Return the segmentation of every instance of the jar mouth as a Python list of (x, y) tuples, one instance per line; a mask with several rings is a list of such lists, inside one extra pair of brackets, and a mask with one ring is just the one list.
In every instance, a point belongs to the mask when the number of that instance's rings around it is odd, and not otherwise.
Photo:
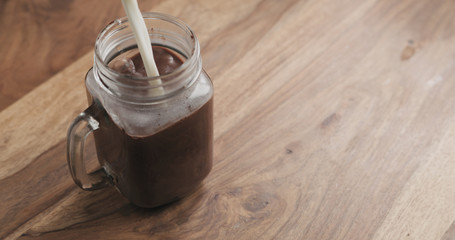
[[(187, 54), (183, 54), (179, 51), (178, 51), (182, 56), (186, 58), (184, 62), (170, 72), (162, 75), (149, 77), (147, 76), (134, 76), (132, 75), (119, 73), (108, 66), (110, 59), (106, 59), (101, 52), (101, 45), (106, 38), (109, 39), (118, 32), (128, 27), (124, 25), (129, 23), (127, 17), (122, 17), (113, 21), (104, 28), (98, 35), (96, 39), (94, 54), (95, 60), (95, 65), (99, 63), (98, 67), (103, 69), (101, 70), (106, 72), (106, 74), (122, 80), (122, 82), (118, 82), (115, 84), (123, 85), (124, 88), (138, 83), (139, 82), (156, 82), (161, 79), (173, 79), (166, 81), (161, 81), (160, 85), (153, 84), (153, 88), (162, 87), (169, 85), (175, 84), (175, 82), (179, 80), (177, 76), (181, 75), (181, 73), (193, 65), (197, 64), (200, 47), (196, 36), (189, 26), (179, 19), (175, 17), (166, 14), (153, 12), (143, 12), (142, 15), (145, 20), (155, 20), (167, 22), (177, 27), (190, 37), (192, 46), (191, 51)], [(153, 25), (151, 30), (149, 29), (149, 35), (153, 35)]]

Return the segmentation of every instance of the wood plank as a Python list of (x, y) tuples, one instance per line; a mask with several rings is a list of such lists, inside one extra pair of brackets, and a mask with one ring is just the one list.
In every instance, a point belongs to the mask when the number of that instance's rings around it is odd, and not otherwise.
[[(419, 168), (415, 172), (394, 202), (384, 222), (376, 233), (373, 239), (390, 239), (398, 237), (403, 239), (407, 237), (413, 239), (442, 239), (445, 233), (446, 237), (450, 232), (446, 232), (450, 227), (454, 219), (455, 210), (455, 174), (454, 176), (455, 163), (454, 158), (455, 152), (453, 147), (455, 139), (454, 131), (455, 125), (451, 125), (443, 128), (445, 132), (444, 136), (433, 153), (428, 153), (425, 160)], [(455, 119), (451, 118), (449, 122), (453, 123)], [(455, 80), (455, 73), (451, 78)], [(446, 211), (451, 208), (453, 211)], [(455, 237), (452, 232), (452, 237)]]
[[(178, 16), (191, 25), (200, 37), (205, 67), (215, 82), (215, 158), (213, 171), (197, 191), (180, 201), (155, 209), (141, 209), (130, 204), (112, 188), (91, 192), (84, 192), (73, 185), (66, 170), (64, 140), (67, 126), (73, 117), (85, 107), (85, 99), (82, 78), (92, 62), (90, 53), (29, 93), (0, 113), (0, 148), (4, 157), (0, 158), (0, 209), (9, 209), (0, 213), (0, 238), (39, 239), (78, 239), (82, 236), (89, 239), (105, 238), (112, 239), (434, 239), (454, 239), (453, 224), (455, 220), (455, 186), (453, 158), (455, 91), (455, 15), (455, 3), (451, 1), (306, 1), (287, 0), (279, 2), (268, 0), (220, 2), (204, 0), (189, 2), (176, 0), (163, 2), (152, 9)], [(93, 160), (95, 155), (92, 149), (87, 155)], [(13, 131), (14, 128), (32, 129), (28, 131)], [(67, 109), (63, 113), (54, 109)]]
[[(0, 82), (0, 110), (5, 108), (23, 96), (55, 74), (81, 57), (92, 49), (97, 35), (103, 26), (117, 17), (124, 15), (120, 1), (100, 0), (96, 1), (86, 0), (57, 1), (39, 0), (0, 1), (0, 27), (2, 31), (0, 35), (0, 54), (2, 58), (0, 66), (0, 74), (2, 78)], [(149, 9), (160, 2), (159, 0), (149, 1), (139, 0), (139, 4), (145, 9)]]
[(454, 221), (449, 228), (445, 233), (443, 237), (442, 236), (441, 240), (451, 240), (455, 239), (455, 221)]

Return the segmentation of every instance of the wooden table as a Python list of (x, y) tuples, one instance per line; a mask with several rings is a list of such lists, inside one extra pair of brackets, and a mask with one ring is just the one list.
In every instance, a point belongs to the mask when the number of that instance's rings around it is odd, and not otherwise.
[[(214, 166), (210, 175), (196, 192), (176, 203), (149, 210), (132, 206), (113, 187), (93, 192), (84, 192), (74, 185), (66, 165), (66, 132), (70, 123), (86, 106), (83, 79), (92, 62), (94, 40), (101, 28), (116, 17), (124, 15), (119, 0), (90, 1), (4, 0), (0, 2), (0, 74), (0, 239), (363, 239), (455, 239), (455, 1), (445, 0), (382, 0), (282, 0), (198, 0), (140, 1), (141, 9), (166, 13), (179, 17), (194, 29), (201, 43), (204, 67), (215, 83), (215, 141)], [(93, 149), (89, 147), (86, 154), (92, 160), (97, 159)]]

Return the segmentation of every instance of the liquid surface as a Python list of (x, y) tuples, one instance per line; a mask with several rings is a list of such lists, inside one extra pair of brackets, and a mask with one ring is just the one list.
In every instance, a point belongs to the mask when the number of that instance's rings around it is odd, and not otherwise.
[[(145, 77), (147, 76), (145, 68), (140, 54), (138, 49), (136, 48), (124, 52), (117, 56), (109, 62), (108, 67), (114, 70), (119, 73), (128, 75)], [(154, 59), (158, 69), (160, 75), (164, 75), (170, 73), (184, 63), (184, 59), (180, 55), (173, 51), (167, 48), (159, 46), (153, 46)]]

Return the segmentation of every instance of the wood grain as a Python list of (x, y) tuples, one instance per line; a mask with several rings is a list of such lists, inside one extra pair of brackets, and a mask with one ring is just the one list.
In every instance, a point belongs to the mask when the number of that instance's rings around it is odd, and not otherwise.
[[(201, 187), (188, 197), (169, 205), (153, 209), (141, 209), (130, 204), (112, 188), (91, 192), (84, 192), (75, 187), (66, 168), (65, 137), (66, 129), (73, 118), (85, 108), (83, 78), (91, 63), (92, 53), (88, 52), (77, 60), (67, 60), (68, 67), (46, 80), (30, 80), (35, 87), (0, 112), (0, 239), (100, 239), (412, 239), (454, 239), (455, 205), (455, 134), (455, 21), (453, 1), (388, 1), (271, 0), (195, 1), (174, 0), (153, 3), (148, 9), (178, 16), (193, 27), (201, 42), (204, 67), (215, 82), (215, 153), (214, 168)], [(81, 28), (95, 29), (96, 23), (82, 24)], [(92, 148), (86, 155), (93, 161), (96, 157)]]
[[(33, 89), (92, 49), (97, 35), (103, 26), (107, 23), (124, 14), (120, 1), (100, 0), (96, 1), (84, 0), (67, 0), (63, 1), (47, 0), (1, 0), (0, 5), (0, 43), (0, 54), (2, 58), (0, 66), (0, 74), (3, 78), (0, 82), (0, 110), (5, 108)], [(139, 1), (140, 6), (148, 9), (160, 1)]]

